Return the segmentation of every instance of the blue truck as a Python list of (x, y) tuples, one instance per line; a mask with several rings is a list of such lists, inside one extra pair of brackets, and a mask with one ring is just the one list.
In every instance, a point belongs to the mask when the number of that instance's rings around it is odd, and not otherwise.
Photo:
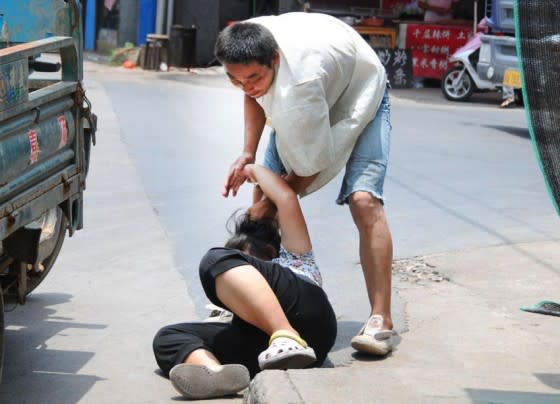
[(0, 378), (2, 367), (4, 324), (4, 302), (8, 301), (23, 304), (27, 295), (37, 287), (53, 267), (65, 238), (83, 227), (83, 196), (89, 164), (90, 148), (95, 141), (96, 118), (82, 86), (83, 70), (81, 7), (80, 0), (0, 0), (0, 275)]

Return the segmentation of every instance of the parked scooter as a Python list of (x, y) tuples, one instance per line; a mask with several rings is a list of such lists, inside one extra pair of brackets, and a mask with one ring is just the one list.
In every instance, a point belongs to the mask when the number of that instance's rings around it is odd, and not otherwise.
[(446, 72), (441, 81), (441, 88), (446, 98), (452, 101), (465, 101), (470, 98), (475, 91), (499, 91), (505, 84), (516, 89), (516, 98), (520, 99), (520, 77), (514, 37), (502, 34), (496, 35), (484, 34), (489, 32), (488, 21), (486, 17), (477, 25), (481, 31), (472, 36), (466, 44), (457, 50), (450, 56), (449, 61), (452, 65)]
[(486, 80), (479, 76), (476, 67), (478, 62), (481, 45), (481, 33), (477, 33), (463, 46), (455, 51), (449, 58), (449, 62), (453, 64), (446, 72), (441, 81), (441, 88), (445, 97), (449, 100), (454, 101), (466, 101), (471, 97), (474, 91), (495, 91), (501, 89), (501, 83), (496, 83), (489, 80)]

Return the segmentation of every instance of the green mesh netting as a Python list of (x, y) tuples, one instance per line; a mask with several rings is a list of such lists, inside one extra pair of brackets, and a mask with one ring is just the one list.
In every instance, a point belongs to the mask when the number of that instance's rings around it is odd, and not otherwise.
[(560, 0), (516, 0), (514, 7), (517, 43), (517, 53), (520, 57), (520, 61), (524, 101), (533, 147), (545, 179), (550, 196), (558, 214), (560, 214), (560, 36)]

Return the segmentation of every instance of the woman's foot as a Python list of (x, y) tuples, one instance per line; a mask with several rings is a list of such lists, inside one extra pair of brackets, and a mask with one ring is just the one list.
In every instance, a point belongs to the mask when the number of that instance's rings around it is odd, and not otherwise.
[(247, 368), (240, 364), (230, 364), (217, 366), (212, 368), (203, 365), (183, 364), (178, 364), (171, 369), (169, 376), (171, 382), (175, 389), (185, 397), (191, 399), (205, 399), (225, 396), (235, 394), (249, 386), (250, 376)]
[(258, 359), (259, 365), (262, 370), (269, 369), (298, 369), (307, 367), (316, 361), (316, 356), (314, 350), (307, 345), (306, 341), (293, 332), (284, 330), (280, 330), (272, 334), (269, 341), (269, 347), (264, 351), (259, 354)]

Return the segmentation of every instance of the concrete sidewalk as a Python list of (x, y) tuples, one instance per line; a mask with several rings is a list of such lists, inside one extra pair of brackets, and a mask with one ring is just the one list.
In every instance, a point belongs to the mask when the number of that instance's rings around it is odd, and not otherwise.
[(560, 241), (538, 243), (499, 246), (423, 257), (406, 263), (409, 268), (430, 268), (429, 272), (449, 279), (438, 282), (427, 280), (415, 282), (401, 270), (396, 273), (394, 283), (397, 292), (407, 304), (407, 319), (408, 331), (401, 334), (395, 352), (382, 360), (357, 355), (348, 349), (354, 360), (346, 367), (262, 372), (252, 382), (245, 394), (245, 402), (274, 404), (299, 403), (472, 403), (560, 403), (560, 317), (530, 313), (519, 310), (521, 306), (530, 306), (542, 300), (560, 301)]
[(0, 404), (43, 403), (160, 403), (179, 396), (166, 379), (159, 375), (151, 348), (153, 336), (161, 326), (196, 317), (194, 307), (187, 295), (185, 282), (176, 269), (173, 248), (145, 192), (142, 182), (121, 138), (119, 123), (105, 90), (99, 82), (87, 80), (87, 93), (99, 117), (98, 144), (92, 151), (92, 160), (85, 194), (84, 229), (66, 240), (55, 267), (38, 289), (29, 296), (26, 306), (6, 306), (4, 373), (0, 391)]

